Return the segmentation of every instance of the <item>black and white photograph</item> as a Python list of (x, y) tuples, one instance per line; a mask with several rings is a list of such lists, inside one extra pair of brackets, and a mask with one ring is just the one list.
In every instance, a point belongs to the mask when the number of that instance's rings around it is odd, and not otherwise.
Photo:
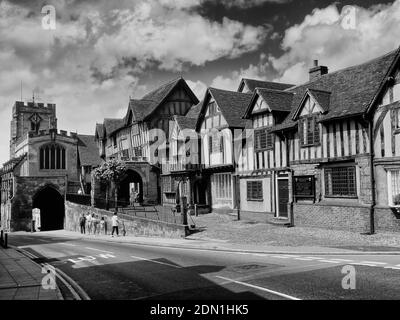
[(259, 319), (271, 303), (305, 300), (331, 301), (400, 300), (400, 0), (80, 0), (0, 0), (0, 300), (30, 301), (76, 305), (106, 300), (109, 309), (124, 300), (127, 307), (135, 307), (139, 319)]

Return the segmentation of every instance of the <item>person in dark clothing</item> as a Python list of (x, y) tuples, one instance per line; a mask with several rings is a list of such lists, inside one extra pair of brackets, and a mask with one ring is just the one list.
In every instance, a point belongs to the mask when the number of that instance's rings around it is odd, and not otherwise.
[(80, 230), (81, 234), (85, 234), (85, 232), (86, 218), (84, 214), (83, 213), (79, 220), (80, 228)]

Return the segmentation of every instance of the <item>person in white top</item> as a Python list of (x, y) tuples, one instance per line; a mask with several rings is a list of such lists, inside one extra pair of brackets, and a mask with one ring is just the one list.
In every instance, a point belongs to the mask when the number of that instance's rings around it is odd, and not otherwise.
[(114, 237), (114, 232), (115, 230), (118, 237), (119, 235), (118, 226), (119, 222), (117, 214), (117, 212), (115, 212), (114, 215), (113, 214), (111, 221), (112, 219), (112, 237)]
[(86, 227), (88, 234), (91, 234), (92, 228), (92, 217), (90, 213), (88, 213), (86, 217), (86, 221), (87, 227)]

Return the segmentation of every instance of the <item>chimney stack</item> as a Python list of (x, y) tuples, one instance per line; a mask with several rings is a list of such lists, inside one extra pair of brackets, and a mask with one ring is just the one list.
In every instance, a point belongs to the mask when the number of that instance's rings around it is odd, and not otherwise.
[(310, 69), (309, 74), (310, 74), (309, 78), (310, 82), (314, 81), (321, 77), (323, 75), (328, 74), (328, 67), (324, 66), (319, 66), (319, 64), (318, 60), (314, 60), (314, 66)]

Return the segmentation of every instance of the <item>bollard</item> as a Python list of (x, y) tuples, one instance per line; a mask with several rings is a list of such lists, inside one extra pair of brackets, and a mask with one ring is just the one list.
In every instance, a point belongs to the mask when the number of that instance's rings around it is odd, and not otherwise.
[(3, 242), (3, 235), (4, 231), (2, 229), (0, 232), (0, 244), (4, 243)]
[(4, 235), (4, 248), (7, 248), (8, 242), (8, 235), (6, 232)]

